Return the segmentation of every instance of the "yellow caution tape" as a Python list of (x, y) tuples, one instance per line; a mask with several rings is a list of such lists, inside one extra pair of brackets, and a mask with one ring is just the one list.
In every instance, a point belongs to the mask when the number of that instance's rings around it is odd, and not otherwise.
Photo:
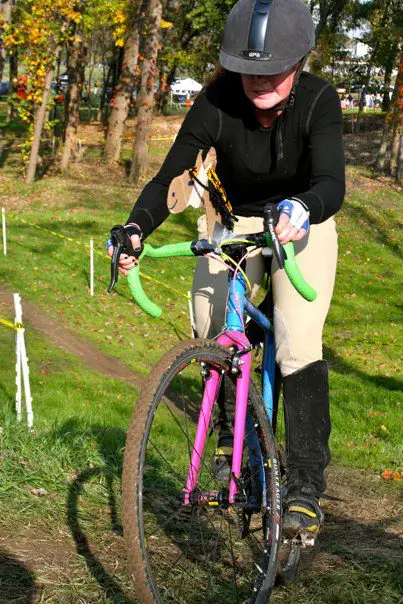
[(16, 331), (19, 331), (24, 329), (21, 323), (19, 323), (15, 324), (8, 321), (0, 318), (0, 323)]
[(145, 278), (146, 279), (154, 282), (168, 289), (185, 298), (186, 299), (190, 299), (190, 297), (182, 292), (156, 279), (145, 274), (140, 271), (140, 276)]
[[(90, 249), (90, 245), (75, 239), (50, 230), (28, 221), (11, 214), (7, 214), (7, 217), (11, 219), (22, 223), (40, 230), (62, 239), (75, 243)], [(160, 281), (141, 272), (140, 273), (141, 276), (162, 286), (187, 299), (189, 299), (188, 295)], [(106, 254), (94, 249), (93, 251), (99, 256), (110, 261), (110, 256)]]
[(151, 140), (154, 141), (172, 140), (174, 140), (175, 137), (173, 136), (169, 137), (152, 137)]
[[(48, 233), (61, 239), (66, 240), (70, 242), (76, 243), (81, 246), (88, 248), (90, 248), (90, 245), (82, 242), (71, 237), (66, 236), (38, 225), (35, 223), (30, 222), (11, 214), (7, 214), (7, 217), (18, 222), (20, 222), (27, 225)], [(105, 254), (94, 249), (95, 254), (105, 257)]]

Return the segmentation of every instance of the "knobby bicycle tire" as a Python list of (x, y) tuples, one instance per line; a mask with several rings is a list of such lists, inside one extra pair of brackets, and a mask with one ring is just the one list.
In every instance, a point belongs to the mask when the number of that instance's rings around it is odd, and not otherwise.
[[(279, 554), (277, 574), (275, 584), (282, 586), (288, 586), (296, 580), (301, 557), (301, 542), (299, 536), (291, 539), (282, 534)], [(285, 449), (285, 439), (284, 426), (280, 422), (276, 421), (276, 428), (275, 432), (277, 451), (277, 456), (279, 461), (282, 486), (282, 491), (284, 490), (286, 482), (286, 475), (287, 457)], [(278, 414), (278, 406), (276, 411)]]
[[(261, 397), (251, 381), (248, 405), (248, 410), (258, 437), (265, 483), (263, 500), (249, 517), (249, 523), (245, 531), (245, 514), (230, 504), (227, 509), (195, 508), (183, 505), (178, 496), (178, 474), (182, 482), (182, 492), (186, 477), (184, 470), (189, 464), (190, 448), (187, 452), (175, 444), (177, 435), (186, 436), (188, 448), (193, 439), (193, 425), (197, 422), (195, 401), (200, 399), (202, 382), (196, 376), (199, 367), (221, 370), (230, 376), (230, 351), (210, 341), (204, 340), (191, 340), (177, 345), (156, 364), (138, 398), (127, 436), (122, 479), (124, 536), (127, 547), (129, 564), (139, 601), (145, 604), (156, 602), (246, 602), (263, 604), (268, 601), (276, 577), (281, 529), (281, 489), (275, 442)], [(210, 461), (207, 443), (201, 467), (206, 485), (214, 482), (209, 473)], [(182, 375), (187, 370), (194, 372), (186, 384), (186, 394), (182, 385), (179, 396), (175, 378)], [(254, 477), (245, 478), (245, 489), (250, 488)], [(248, 564), (248, 575), (239, 575)], [(238, 529), (237, 538), (233, 542), (233, 536)], [(232, 564), (232, 569), (227, 572), (228, 563)], [(211, 423), (210, 438), (214, 431)], [(183, 566), (175, 570), (180, 561)]]

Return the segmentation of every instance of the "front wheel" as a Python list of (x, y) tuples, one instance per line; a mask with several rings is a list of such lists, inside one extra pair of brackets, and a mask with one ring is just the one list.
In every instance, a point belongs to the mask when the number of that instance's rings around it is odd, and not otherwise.
[[(197, 487), (187, 501), (184, 494), (204, 387), (210, 375), (216, 372), (227, 381), (236, 382), (231, 373), (231, 351), (211, 342), (193, 340), (176, 346), (158, 362), (148, 379), (148, 384), (139, 395), (127, 437), (123, 473), (123, 526), (137, 597), (143, 603), (164, 602), (198, 603), (227, 602), (232, 604), (244, 602), (267, 603), (275, 578), (281, 530), (281, 498), (279, 470), (273, 436), (260, 396), (251, 382), (248, 402), (241, 475), (239, 479), (239, 502), (229, 503), (227, 495), (229, 486), (216, 477), (210, 463), (217, 446), (217, 403), (210, 419), (199, 470)], [(234, 397), (235, 387), (226, 388), (226, 397)]]

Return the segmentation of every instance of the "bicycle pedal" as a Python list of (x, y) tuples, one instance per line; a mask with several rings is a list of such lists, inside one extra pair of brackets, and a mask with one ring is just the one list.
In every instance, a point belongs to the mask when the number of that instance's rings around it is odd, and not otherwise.
[(304, 548), (309, 547), (313, 547), (315, 544), (315, 538), (309, 535), (303, 534), (300, 535), (301, 543), (301, 547)]

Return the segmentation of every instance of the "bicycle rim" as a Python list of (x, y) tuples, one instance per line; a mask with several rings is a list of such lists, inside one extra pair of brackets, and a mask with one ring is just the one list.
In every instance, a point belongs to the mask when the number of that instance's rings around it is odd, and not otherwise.
[[(184, 492), (200, 407), (206, 372), (217, 370), (224, 375), (230, 376), (229, 351), (215, 344), (191, 341), (176, 347), (159, 362), (149, 378), (147, 387), (139, 397), (127, 439), (123, 472), (124, 529), (131, 567), (139, 599), (143, 602), (232, 602), (267, 602), (275, 578), (280, 535), (281, 499), (278, 467), (272, 433), (260, 398), (252, 383), (248, 403), (249, 432), (245, 436), (240, 489), (243, 495), (243, 504), (184, 505)], [(198, 489), (201, 494), (221, 493), (221, 502), (229, 485), (214, 476), (210, 462), (216, 448), (218, 433), (214, 428), (217, 410), (214, 408), (202, 456), (198, 479)], [(255, 431), (259, 462), (252, 467), (246, 437), (251, 435), (251, 430)], [(259, 495), (259, 487), (263, 476), (263, 492)]]

